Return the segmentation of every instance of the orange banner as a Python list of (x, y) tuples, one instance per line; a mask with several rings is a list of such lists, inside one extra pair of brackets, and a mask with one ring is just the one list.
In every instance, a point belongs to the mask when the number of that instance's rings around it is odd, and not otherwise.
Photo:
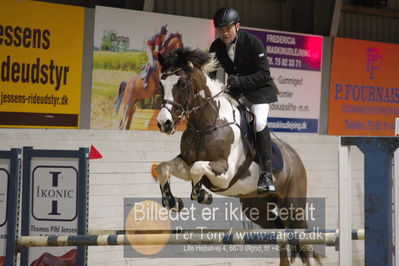
[(330, 81), (328, 134), (337, 135), (359, 135), (382, 136), (394, 136), (395, 118), (399, 116), (399, 81), (398, 77), (399, 69), (399, 45), (350, 39), (339, 38), (335, 38), (333, 49)]

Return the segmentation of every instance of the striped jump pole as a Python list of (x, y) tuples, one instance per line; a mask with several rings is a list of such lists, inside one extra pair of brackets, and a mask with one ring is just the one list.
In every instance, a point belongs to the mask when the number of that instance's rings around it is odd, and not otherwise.
[[(87, 235), (63, 236), (22, 236), (17, 238), (17, 246), (20, 248), (46, 246), (99, 246), (122, 245), (197, 245), (205, 244), (207, 245), (224, 244), (261, 244), (265, 245), (282, 244), (323, 244), (329, 246), (335, 246), (339, 234), (337, 230), (326, 230), (326, 232), (303, 230), (283, 230), (274, 231), (266, 230), (255, 230), (239, 231), (234, 233), (212, 232), (208, 233), (214, 233), (212, 237), (203, 233), (191, 233), (188, 238), (175, 234), (170, 235), (169, 240), (165, 241), (165, 234), (135, 234)], [(364, 238), (364, 230), (360, 229), (352, 231), (352, 238), (360, 240)]]
[[(227, 234), (236, 233), (268, 233), (272, 234), (297, 232), (310, 233), (334, 233), (339, 234), (339, 229), (322, 229), (318, 230), (310, 229), (183, 229), (176, 228), (178, 229), (166, 230), (121, 230), (117, 229), (107, 230), (96, 229), (88, 231), (88, 235), (117, 235), (124, 234), (122, 235), (135, 234), (172, 234), (195, 233), (202, 234), (209, 233), (223, 233)], [(364, 240), (364, 229), (353, 229), (352, 232), (352, 240)]]

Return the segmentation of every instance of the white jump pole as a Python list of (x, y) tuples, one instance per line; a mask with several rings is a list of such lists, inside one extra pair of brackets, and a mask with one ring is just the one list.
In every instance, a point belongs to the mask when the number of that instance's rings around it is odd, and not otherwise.
[(339, 211), (339, 266), (345, 266), (352, 265), (352, 247), (351, 226), (352, 222), (351, 215), (352, 214), (351, 207), (351, 167), (350, 150), (350, 146), (342, 146), (340, 137), (339, 144), (339, 184), (338, 188), (339, 192), (339, 205), (338, 203)]

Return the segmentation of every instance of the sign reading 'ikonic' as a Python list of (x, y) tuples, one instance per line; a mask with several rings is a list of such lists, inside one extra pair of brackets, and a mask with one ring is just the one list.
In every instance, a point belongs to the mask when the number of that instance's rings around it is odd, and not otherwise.
[(77, 214), (77, 200), (78, 172), (74, 167), (64, 166), (38, 166), (33, 170), (32, 177), (32, 215), (36, 220), (71, 221), (75, 219)]

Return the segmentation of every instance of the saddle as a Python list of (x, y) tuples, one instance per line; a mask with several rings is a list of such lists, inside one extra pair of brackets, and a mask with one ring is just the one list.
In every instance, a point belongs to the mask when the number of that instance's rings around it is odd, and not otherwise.
[[(256, 129), (255, 119), (255, 115), (244, 106), (239, 103), (238, 108), (240, 112), (241, 119), (240, 128), (243, 141), (247, 147), (251, 154), (253, 160), (257, 163), (259, 163), (258, 156), (257, 156), (255, 147), (256, 147), (255, 141)], [(273, 171), (282, 171), (284, 164), (281, 151), (277, 144), (272, 140), (272, 165)]]
[[(239, 126), (244, 144), (250, 152), (251, 158), (254, 161), (259, 164), (258, 155), (257, 157), (255, 146), (255, 136), (256, 132), (255, 121), (255, 115), (247, 109), (241, 104), (239, 104), (238, 107), (240, 113), (241, 121)], [(281, 171), (283, 168), (283, 159), (281, 151), (277, 144), (272, 140), (272, 167), (273, 171)], [(222, 192), (228, 190), (226, 189), (218, 188), (213, 185), (205, 174), (202, 178), (202, 183), (209, 189), (213, 192)], [(238, 174), (238, 172), (234, 177), (229, 186), (230, 188), (238, 179), (242, 173)], [(249, 165), (251, 160), (247, 159), (245, 160), (249, 160)]]

